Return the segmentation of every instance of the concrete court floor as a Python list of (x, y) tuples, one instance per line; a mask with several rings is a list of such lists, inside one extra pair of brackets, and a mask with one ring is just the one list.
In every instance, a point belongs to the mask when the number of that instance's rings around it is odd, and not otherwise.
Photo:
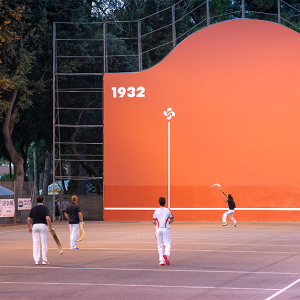
[(50, 266), (34, 265), (32, 254), (32, 241), (26, 225), (7, 227), (0, 227), (0, 299), (62, 299), (66, 300), (71, 299), (163, 299), (240, 300), (300, 299), (300, 223), (278, 222), (239, 222), (237, 229), (228, 221), (228, 227), (222, 227), (222, 222), (179, 222), (175, 222), (171, 226), (172, 247), (169, 266), (158, 266), (158, 255), (154, 233), (154, 225), (150, 222), (86, 222), (84, 240), (76, 244), (81, 250), (73, 251), (69, 250), (69, 230), (67, 221), (53, 223), (54, 227), (61, 240), (65, 253), (60, 256), (50, 232), (48, 236), (48, 258)]

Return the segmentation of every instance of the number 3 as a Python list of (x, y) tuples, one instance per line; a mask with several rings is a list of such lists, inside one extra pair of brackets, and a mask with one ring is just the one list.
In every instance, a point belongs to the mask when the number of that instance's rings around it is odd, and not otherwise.
[(128, 87), (127, 90), (128, 94), (127, 92), (127, 96), (131, 98), (134, 97), (135, 97), (135, 88), (133, 87)]

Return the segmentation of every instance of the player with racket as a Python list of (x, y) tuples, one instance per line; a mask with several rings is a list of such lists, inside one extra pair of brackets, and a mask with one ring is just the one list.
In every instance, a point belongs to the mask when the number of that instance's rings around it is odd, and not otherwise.
[[(229, 215), (234, 225), (234, 227), (237, 227), (237, 223), (235, 219), (233, 217), (234, 212), (236, 207), (235, 203), (231, 195), (232, 194), (228, 194), (228, 196), (222, 189), (220, 184), (215, 184), (211, 186), (211, 188), (215, 186), (219, 188), (219, 189), (223, 195), (221, 195), (224, 201), (224, 202), (228, 204), (229, 210), (223, 214), (222, 218), (223, 226), (227, 226), (226, 220), (228, 215)], [(225, 195), (226, 199), (222, 196)]]

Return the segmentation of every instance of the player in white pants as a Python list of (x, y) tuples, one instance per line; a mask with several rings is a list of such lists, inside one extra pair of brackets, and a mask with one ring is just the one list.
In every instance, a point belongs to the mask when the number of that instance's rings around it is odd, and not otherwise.
[(76, 247), (76, 242), (78, 238), (79, 221), (83, 223), (83, 219), (80, 206), (78, 204), (78, 197), (74, 195), (73, 197), (72, 195), (72, 204), (70, 204), (67, 208), (65, 213), (64, 214), (68, 221), (69, 221), (70, 235), (70, 250), (77, 250), (80, 248)]
[[(171, 247), (170, 227), (170, 223), (172, 223), (174, 219), (172, 213), (169, 209), (165, 207), (165, 198), (160, 196), (159, 200), (160, 208), (156, 209), (153, 215), (153, 223), (156, 224), (156, 232), (157, 244), (159, 256), (159, 265), (165, 265), (165, 264), (169, 265), (170, 263), (169, 259)], [(165, 250), (163, 250), (163, 245), (165, 246)]]
[(47, 247), (48, 233), (48, 229), (47, 225), (43, 224), (35, 224), (32, 226), (32, 230), (33, 250), (33, 257), (35, 262), (39, 262), (40, 260), (40, 242), (41, 240), (42, 250), (42, 260), (43, 262), (47, 262)]
[(223, 214), (222, 218), (223, 226), (225, 226), (227, 225), (226, 220), (228, 215), (229, 215), (234, 225), (234, 227), (237, 227), (237, 223), (233, 216), (233, 214), (235, 210), (236, 206), (234, 201), (231, 195), (232, 194), (229, 194), (226, 200), (222, 195), (223, 200), (228, 204), (229, 208), (229, 210)]
[[(44, 200), (42, 195), (38, 195), (36, 199), (37, 205), (33, 207), (30, 211), (27, 221), (28, 228), (30, 233), (32, 233), (33, 247), (33, 257), (36, 265), (40, 264), (40, 240), (42, 245), (42, 264), (46, 265), (49, 264), (47, 257), (47, 250), (48, 228), (52, 231), (52, 225), (50, 217), (49, 210), (46, 206), (42, 205)], [(33, 224), (31, 226), (31, 219)]]
[(70, 248), (71, 250), (76, 249), (76, 242), (78, 238), (78, 234), (79, 224), (69, 224), (70, 234)]

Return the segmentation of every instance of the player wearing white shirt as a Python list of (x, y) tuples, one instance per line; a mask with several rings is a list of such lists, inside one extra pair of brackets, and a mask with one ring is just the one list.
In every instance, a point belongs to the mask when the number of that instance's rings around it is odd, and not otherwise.
[[(156, 209), (153, 215), (153, 223), (156, 224), (156, 232), (157, 244), (159, 256), (159, 265), (165, 265), (165, 264), (169, 265), (170, 263), (169, 259), (171, 247), (170, 226), (170, 225), (173, 221), (173, 217), (172, 213), (169, 209), (165, 207), (165, 198), (160, 196), (159, 200), (160, 208)], [(165, 246), (165, 250), (163, 250), (163, 245)]]

